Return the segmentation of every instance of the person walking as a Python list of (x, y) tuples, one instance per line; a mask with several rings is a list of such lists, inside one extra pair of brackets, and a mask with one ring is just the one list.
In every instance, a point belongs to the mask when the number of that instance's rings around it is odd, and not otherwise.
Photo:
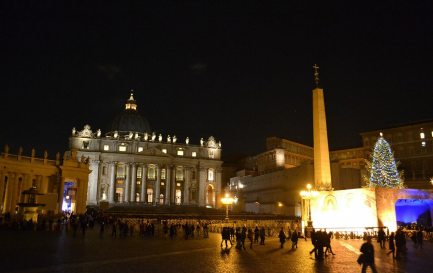
[(389, 252), (386, 254), (388, 255), (392, 253), (392, 256), (394, 260), (395, 258), (395, 246), (394, 241), (395, 237), (394, 232), (391, 232), (390, 236), (389, 237), (388, 242)]
[(244, 226), (241, 231), (241, 245), (244, 250), (246, 250), (245, 246), (245, 242), (247, 235), (246, 236), (247, 230), (246, 226)]
[(221, 234), (222, 236), (221, 247), (223, 247), (223, 242), (225, 242), (226, 249), (227, 247), (228, 249), (228, 245), (227, 241), (229, 241), (231, 246), (232, 246), (232, 242), (230, 238), (230, 232), (229, 227), (225, 227), (227, 226), (223, 227)]
[(406, 238), (404, 233), (402, 229), (400, 228), (399, 228), (396, 233), (395, 236), (396, 258), (397, 260), (400, 259), (403, 253), (406, 249)]
[(292, 249), (297, 248), (298, 238), (298, 232), (295, 230), (294, 230), (291, 235)]
[(250, 243), (250, 249), (254, 248), (253, 247), (253, 241), (254, 233), (251, 227), (249, 227), (247, 232), (247, 236)]
[(423, 247), (423, 231), (420, 227), (416, 233), (417, 241), (418, 245), (420, 248), (421, 250)]
[(280, 247), (281, 248), (283, 248), (284, 244), (286, 240), (286, 235), (285, 235), (283, 227), (282, 226), (279, 233)]
[(254, 230), (254, 243), (259, 243), (259, 229), (257, 225), (256, 226)]
[(260, 239), (260, 245), (264, 245), (265, 243), (265, 229), (263, 225), (260, 229), (259, 233)]
[(367, 236), (367, 242), (363, 243), (360, 249), (361, 254), (362, 252), (363, 257), (361, 260), (362, 267), (361, 271), (362, 273), (366, 273), (367, 267), (370, 267), (373, 273), (377, 273), (377, 271), (374, 262), (374, 248), (371, 242), (371, 236)]
[(380, 245), (381, 249), (384, 249), (385, 247), (386, 237), (385, 230), (384, 232), (383, 228), (380, 228), (378, 232), (378, 236), (377, 239)]
[(333, 234), (331, 231), (328, 233), (325, 232), (324, 236), (325, 238), (325, 243), (324, 241), (325, 249), (325, 255), (326, 257), (328, 252), (332, 254), (332, 255), (336, 255), (335, 254), (332, 249), (331, 244), (331, 239)]

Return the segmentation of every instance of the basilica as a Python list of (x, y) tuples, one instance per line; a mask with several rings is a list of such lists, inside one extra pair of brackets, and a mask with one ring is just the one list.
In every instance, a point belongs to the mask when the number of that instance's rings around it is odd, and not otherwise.
[[(73, 128), (69, 141), (69, 149), (67, 153), (88, 162), (90, 171), (87, 192), (87, 205), (111, 206), (116, 204), (142, 205), (190, 205), (204, 207), (219, 207), (222, 175), (221, 142), (211, 136), (205, 139), (201, 138), (198, 144), (193, 144), (188, 137), (181, 139), (173, 135), (164, 135), (158, 132), (152, 131), (147, 120), (141, 116), (137, 110), (138, 106), (132, 91), (125, 104), (123, 111), (113, 120), (111, 130), (103, 134), (100, 129), (93, 131), (90, 125), (85, 125), (81, 131)], [(67, 202), (65, 194), (63, 202)]]

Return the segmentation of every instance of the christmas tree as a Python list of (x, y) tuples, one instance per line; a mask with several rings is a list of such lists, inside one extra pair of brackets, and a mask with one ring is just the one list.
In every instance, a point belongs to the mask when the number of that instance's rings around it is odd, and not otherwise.
[(371, 156), (371, 161), (366, 164), (368, 174), (368, 178), (364, 180), (366, 180), (367, 186), (371, 187), (404, 188), (403, 181), (403, 172), (399, 173), (394, 157), (393, 153), (389, 144), (383, 137), (382, 132), (374, 147), (373, 152)]

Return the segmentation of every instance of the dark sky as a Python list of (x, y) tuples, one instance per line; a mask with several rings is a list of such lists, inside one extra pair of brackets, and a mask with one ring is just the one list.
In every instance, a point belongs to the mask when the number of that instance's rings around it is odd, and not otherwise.
[(80, 129), (87, 123), (94, 129), (101, 128), (104, 134), (110, 128), (112, 119), (122, 110), (130, 89), (134, 88), (140, 111), (155, 131), (178, 136), (182, 140), (187, 136), (197, 145), (200, 137), (214, 136), (223, 143), (223, 155), (258, 153), (264, 151), (266, 136), (278, 136), (312, 146), (312, 111), (313, 63), (320, 65), (321, 86), (325, 89), (325, 98), (330, 149), (359, 147), (361, 132), (433, 118), (433, 0), (403, 1), (319, 1), (200, 1), (119, 1), (115, 4), (96, 1), (50, 1), (12, 1), (0, 4), (1, 100), (0, 114), (2, 119), (0, 145), (9, 144), (13, 153), (21, 144), (28, 155), (30, 147), (35, 147), (40, 155), (45, 147), (53, 158), (55, 152), (67, 150), (68, 140), (72, 127)]

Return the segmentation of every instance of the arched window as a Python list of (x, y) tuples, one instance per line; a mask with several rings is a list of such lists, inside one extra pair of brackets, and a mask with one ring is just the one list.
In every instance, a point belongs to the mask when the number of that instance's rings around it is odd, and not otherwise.
[(209, 206), (214, 207), (215, 205), (215, 193), (214, 189), (212, 185), (208, 185), (206, 192), (206, 206)]
[(214, 174), (215, 170), (213, 168), (209, 168), (208, 171), (208, 181), (214, 181)]
[(176, 181), (183, 181), (184, 179), (184, 168), (181, 166), (176, 166)]
[(147, 189), (147, 201), (148, 203), (152, 203), (153, 201), (153, 189)]
[(155, 165), (149, 165), (148, 168), (148, 175), (147, 173), (148, 179), (155, 180), (156, 178), (156, 169)]
[(161, 170), (161, 179), (165, 180), (166, 178), (166, 170), (167, 169), (163, 168)]
[(117, 178), (124, 178), (125, 176), (125, 166), (120, 164), (117, 167)]
[(176, 199), (175, 201), (176, 205), (181, 205), (181, 202), (182, 194), (180, 189), (176, 189), (176, 194), (175, 192)]
[(159, 204), (164, 204), (164, 194), (161, 193), (159, 197)]

